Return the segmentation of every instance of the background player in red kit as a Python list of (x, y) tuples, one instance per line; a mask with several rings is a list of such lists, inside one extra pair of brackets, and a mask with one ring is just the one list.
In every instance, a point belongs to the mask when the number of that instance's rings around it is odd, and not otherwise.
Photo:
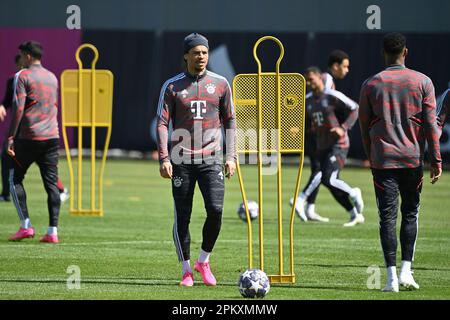
[[(320, 188), (322, 173), (320, 170), (320, 161), (317, 148), (316, 135), (309, 122), (307, 121), (305, 131), (306, 135), (305, 140), (305, 147), (310, 159), (311, 175), (306, 185), (298, 197), (296, 207), (296, 212), (302, 221), (311, 221), (328, 222), (329, 218), (323, 217), (315, 211), (315, 202)], [(336, 49), (329, 54), (328, 61), (328, 72), (322, 73), (322, 78), (324, 83), (325, 89), (336, 89), (334, 79), (344, 79), (349, 71), (350, 59), (348, 54), (341, 50)], [(355, 196), (351, 201), (356, 202), (357, 198), (361, 198), (361, 190), (356, 187), (353, 193)], [(313, 93), (309, 92), (306, 97), (310, 97)], [(291, 197), (290, 203), (292, 206), (293, 200)]]
[[(308, 86), (312, 90), (305, 100), (307, 121), (309, 122), (316, 136), (316, 141), (317, 157), (320, 162), (320, 170), (321, 174), (319, 183), (323, 184), (329, 189), (336, 200), (343, 206), (350, 216), (350, 220), (343, 225), (346, 227), (352, 227), (358, 224), (364, 223), (363, 208), (363, 201), (360, 192), (356, 192), (356, 188), (352, 188), (345, 182), (339, 178), (339, 172), (344, 167), (349, 147), (349, 142), (348, 131), (354, 124), (358, 116), (358, 104), (338, 91), (331, 89), (325, 87), (320, 69), (316, 67), (309, 67), (304, 75)], [(304, 200), (308, 197), (314, 188), (307, 188), (304, 192)]]
[[(205, 285), (216, 285), (216, 280), (210, 269), (209, 258), (219, 234), (221, 226), (224, 195), (224, 175), (222, 167), (222, 126), (226, 135), (226, 150), (225, 175), (230, 177), (234, 174), (236, 157), (235, 144), (235, 114), (232, 102), (231, 89), (226, 79), (206, 69), (209, 49), (208, 40), (200, 34), (194, 33), (184, 38), (184, 58), (187, 70), (166, 81), (162, 87), (158, 109), (158, 145), (161, 177), (172, 179), (172, 193), (174, 198), (175, 212), (173, 236), (178, 257), (183, 266), (181, 286), (192, 286), (194, 281), (190, 263), (190, 239), (189, 228), (194, 190), (197, 181), (203, 196), (207, 215), (203, 228), (203, 240), (199, 257), (195, 264), (195, 270), (201, 273)], [(170, 138), (171, 150), (169, 154), (168, 145), (169, 141), (168, 127), (171, 120), (174, 129)]]
[[(431, 80), (423, 74), (405, 67), (405, 59), (408, 53), (405, 37), (399, 33), (390, 33), (383, 38), (383, 49), (386, 69), (366, 80), (361, 87), (359, 120), (364, 147), (370, 162), (373, 176), (376, 199), (380, 220), (380, 238), (387, 270), (387, 283), (383, 291), (399, 292), (399, 284), (409, 288), (418, 289), (419, 285), (415, 282), (410, 268), (414, 257), (418, 228), (418, 217), (423, 179), (423, 163), (425, 140), (428, 144), (429, 156), (431, 164), (430, 175), (431, 183), (435, 183), (442, 174), (439, 138), (440, 132), (436, 119), (436, 105), (434, 87)], [(399, 278), (396, 272), (396, 261), (397, 243), (396, 226), (399, 192), (401, 199), (401, 211), (402, 215), (400, 235), (402, 262)]]
[(39, 43), (32, 41), (22, 43), (19, 47), (22, 62), (27, 69), (22, 70), (17, 78), (13, 100), (12, 120), (8, 135), (7, 146), (7, 152), (13, 159), (13, 168), (10, 178), (10, 184), (11, 194), (21, 222), (21, 226), (18, 232), (9, 238), (14, 241), (25, 238), (34, 237), (35, 231), (31, 224), (26, 201), (26, 193), (22, 183), (28, 169), (34, 161), (39, 167), (44, 186), (48, 196), (49, 226), (46, 234), (41, 238), (41, 242), (58, 243), (57, 230), (60, 207), (60, 197), (57, 184), (58, 178), (58, 158), (59, 138), (57, 114), (58, 81), (54, 74), (46, 69), (41, 65), (42, 47)]

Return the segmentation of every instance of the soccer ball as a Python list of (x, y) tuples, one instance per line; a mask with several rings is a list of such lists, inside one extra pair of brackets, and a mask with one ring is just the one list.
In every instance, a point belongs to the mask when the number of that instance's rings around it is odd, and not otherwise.
[(239, 280), (238, 284), (239, 286), (239, 290), (242, 296), (246, 298), (262, 298), (269, 292), (270, 288), (270, 283), (268, 278), (266, 274), (262, 271), (258, 269), (248, 269), (241, 274)]
[[(257, 218), (259, 213), (259, 208), (258, 204), (254, 201), (250, 201), (252, 200), (248, 201), (247, 202), (248, 207), (249, 211), (250, 219), (253, 220)], [(243, 201), (239, 206), (237, 212), (240, 219), (246, 222), (247, 222), (245, 207)]]

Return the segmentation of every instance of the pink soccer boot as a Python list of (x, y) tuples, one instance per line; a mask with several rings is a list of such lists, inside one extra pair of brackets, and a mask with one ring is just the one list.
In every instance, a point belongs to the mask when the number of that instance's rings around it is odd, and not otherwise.
[(217, 282), (215, 278), (210, 269), (210, 267), (209, 262), (201, 263), (198, 261), (196, 261), (194, 268), (196, 271), (200, 273), (203, 279), (204, 284), (208, 285), (209, 286), (215, 286)]
[(193, 276), (192, 272), (185, 272), (183, 276), (181, 283), (180, 281), (180, 286), (193, 286), (194, 282)]
[(19, 241), (26, 238), (33, 238), (35, 234), (35, 231), (33, 227), (29, 227), (31, 228), (21, 228), (13, 235), (8, 239), (11, 241)]
[(54, 235), (45, 234), (44, 236), (40, 238), (40, 242), (49, 243), (59, 243), (59, 241), (58, 236), (53, 234)]

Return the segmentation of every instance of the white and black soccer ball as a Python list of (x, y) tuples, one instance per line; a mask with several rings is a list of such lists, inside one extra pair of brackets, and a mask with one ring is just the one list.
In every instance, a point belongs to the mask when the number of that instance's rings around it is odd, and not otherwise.
[(239, 290), (242, 296), (246, 298), (262, 298), (266, 296), (270, 289), (270, 283), (266, 273), (259, 269), (248, 269), (241, 274), (239, 280), (238, 284), (239, 286)]
[[(249, 200), (251, 201), (247, 201), (247, 203), (249, 211), (250, 219), (253, 220), (257, 218), (259, 214), (259, 207), (257, 202), (253, 201)], [(240, 219), (246, 222), (247, 222), (245, 207), (243, 201), (239, 206), (237, 212)]]

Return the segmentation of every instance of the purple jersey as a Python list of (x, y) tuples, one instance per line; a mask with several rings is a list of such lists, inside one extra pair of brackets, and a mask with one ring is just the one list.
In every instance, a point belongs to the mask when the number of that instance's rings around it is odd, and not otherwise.
[(434, 87), (431, 80), (423, 74), (400, 65), (392, 65), (364, 82), (361, 89), (359, 118), (364, 147), (371, 163), (371, 167), (377, 169), (406, 168), (414, 168), (422, 165), (426, 140), (429, 148), (430, 161), (433, 166), (441, 167), (441, 160), (439, 140), (440, 132), (436, 119), (436, 105)]
[[(181, 73), (165, 82), (162, 87), (157, 112), (158, 120), (157, 125), (159, 158), (160, 162), (172, 160), (176, 162), (175, 156), (184, 160), (199, 159), (218, 159), (222, 153), (222, 126), (226, 135), (227, 160), (236, 160), (235, 139), (235, 131), (236, 127), (234, 106), (233, 108), (231, 89), (225, 78), (207, 70), (203, 75), (193, 76), (187, 72)], [(168, 132), (169, 121), (172, 121), (173, 131), (170, 138), (171, 150), (169, 157), (168, 143), (169, 141)]]
[(13, 98), (13, 108), (12, 112), (13, 116), (8, 136), (20, 139), (40, 141), (59, 138), (57, 115), (58, 83), (56, 76), (39, 64), (34, 64), (29, 67), (16, 73)]
[[(311, 125), (313, 131), (316, 135), (316, 144), (318, 150), (325, 150), (336, 145), (343, 149), (349, 147), (349, 140), (347, 132), (354, 124), (358, 116), (358, 104), (340, 92), (332, 89), (326, 89), (317, 95), (310, 92), (306, 97), (306, 112), (308, 121)], [(339, 139), (330, 130), (336, 127), (342, 127), (345, 131), (345, 135)]]

